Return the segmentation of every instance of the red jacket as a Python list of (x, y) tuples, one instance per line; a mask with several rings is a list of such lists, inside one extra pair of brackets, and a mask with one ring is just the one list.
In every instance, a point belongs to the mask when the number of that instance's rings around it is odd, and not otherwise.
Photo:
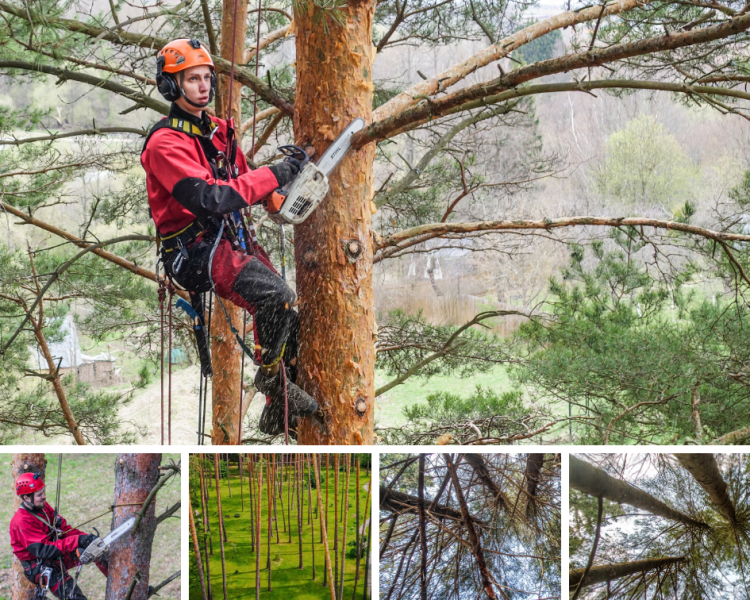
[(10, 522), (10, 536), (12, 551), (20, 561), (34, 561), (38, 558), (44, 560), (56, 560), (61, 557), (66, 568), (70, 568), (77, 565), (77, 558), (72, 554), (78, 546), (78, 537), (86, 534), (69, 526), (63, 517), (59, 517), (63, 534), (58, 540), (54, 541), (54, 534), (48, 535), (50, 528), (39, 520), (37, 516), (52, 523), (55, 510), (46, 502), (42, 514), (38, 513), (34, 514), (22, 506), (15, 513)]
[[(198, 139), (170, 128), (163, 128), (154, 132), (147, 141), (141, 157), (141, 163), (147, 174), (147, 193), (152, 216), (160, 234), (165, 235), (181, 230), (197, 217), (226, 214), (258, 202), (278, 187), (278, 182), (269, 168), (265, 167), (250, 171), (243, 153), (238, 150), (236, 162), (239, 172), (239, 177), (228, 182), (214, 178), (213, 172)], [(212, 140), (218, 150), (226, 151), (226, 121), (210, 118), (219, 127)], [(200, 121), (173, 104), (170, 115), (196, 123)]]

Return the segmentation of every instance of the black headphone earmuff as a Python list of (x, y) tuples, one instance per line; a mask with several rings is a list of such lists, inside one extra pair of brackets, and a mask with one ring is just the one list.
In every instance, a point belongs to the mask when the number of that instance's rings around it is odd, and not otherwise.
[(181, 91), (174, 77), (169, 73), (162, 72), (165, 62), (164, 56), (159, 56), (157, 59), (156, 83), (159, 91), (164, 98), (168, 101), (173, 102), (181, 97)]

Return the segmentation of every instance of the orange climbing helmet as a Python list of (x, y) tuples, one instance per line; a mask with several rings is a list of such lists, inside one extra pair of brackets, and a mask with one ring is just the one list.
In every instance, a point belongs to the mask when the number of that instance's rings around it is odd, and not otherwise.
[(45, 485), (39, 474), (29, 473), (25, 473), (16, 478), (16, 492), (18, 496), (32, 494), (40, 490), (44, 489)]
[(160, 93), (169, 101), (173, 102), (183, 96), (189, 104), (199, 107), (203, 107), (207, 105), (200, 105), (191, 101), (186, 97), (182, 88), (174, 75), (188, 68), (199, 66), (208, 66), (211, 70), (211, 88), (209, 104), (213, 98), (216, 88), (216, 77), (214, 65), (210, 53), (198, 39), (191, 39), (181, 38), (170, 42), (161, 49), (157, 56), (156, 82)]

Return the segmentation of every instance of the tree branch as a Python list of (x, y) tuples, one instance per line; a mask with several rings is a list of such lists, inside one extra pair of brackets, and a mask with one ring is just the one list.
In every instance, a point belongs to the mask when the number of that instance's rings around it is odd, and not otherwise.
[(381, 121), (402, 111), (418, 102), (420, 98), (431, 95), (453, 85), (478, 69), (504, 57), (514, 50), (536, 39), (553, 31), (596, 19), (601, 15), (606, 16), (622, 13), (648, 3), (637, 0), (617, 0), (606, 5), (603, 14), (600, 6), (589, 7), (576, 11), (568, 11), (531, 25), (503, 39), (474, 55), (468, 59), (429, 79), (416, 84), (391, 99), (373, 112), (373, 122)]
[(12, 145), (19, 146), (23, 144), (44, 141), (52, 141), (63, 138), (94, 135), (102, 135), (110, 133), (133, 133), (144, 137), (149, 133), (145, 130), (125, 127), (98, 127), (94, 128), (79, 130), (71, 132), (57, 133), (46, 136), (26, 138), (18, 138), (14, 137), (10, 140), (4, 140), (0, 139), (0, 145)]
[(620, 227), (634, 227), (643, 226), (684, 232), (719, 241), (739, 241), (750, 242), (750, 235), (716, 231), (680, 222), (637, 217), (625, 218), (614, 218), (581, 216), (539, 220), (508, 220), (462, 223), (436, 223), (417, 226), (380, 239), (375, 246), (380, 252), (376, 259), (381, 260), (394, 253), (416, 244), (448, 234), (468, 234), (474, 232), (492, 232), (510, 230), (550, 230), (564, 227), (587, 226)]
[(147, 598), (154, 596), (152, 595), (157, 595), (157, 592), (164, 587), (177, 578), (181, 576), (181, 571), (177, 571), (168, 578), (156, 586), (150, 587), (149, 592)]
[(140, 105), (153, 110), (164, 115), (168, 114), (169, 106), (165, 103), (121, 84), (84, 73), (51, 66), (22, 61), (8, 60), (0, 60), (0, 68), (16, 69), (40, 72), (56, 76), (62, 80), (72, 80), (81, 82), (110, 91), (134, 101)]
[(496, 79), (467, 87), (439, 98), (428, 98), (421, 104), (375, 122), (352, 137), (352, 148), (358, 148), (368, 143), (386, 138), (394, 131), (403, 130), (413, 124), (446, 114), (453, 108), (515, 87), (528, 81), (549, 75), (582, 68), (599, 66), (613, 61), (701, 44), (741, 33), (750, 27), (750, 13), (715, 25), (686, 32), (673, 32), (668, 35), (619, 44), (598, 50), (585, 51), (539, 62), (519, 68)]

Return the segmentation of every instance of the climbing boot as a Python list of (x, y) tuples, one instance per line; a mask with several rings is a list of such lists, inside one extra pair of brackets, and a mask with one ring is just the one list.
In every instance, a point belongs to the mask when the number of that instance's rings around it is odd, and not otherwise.
[[(286, 385), (291, 427), (291, 416), (309, 417), (315, 414), (319, 408), (318, 404), (313, 397), (308, 394), (287, 378)], [(267, 396), (271, 399), (271, 405), (276, 404), (280, 407), (283, 420), (284, 400), (284, 385), (279, 372), (274, 376), (265, 375), (260, 367), (256, 374), (254, 382), (257, 390)]]

